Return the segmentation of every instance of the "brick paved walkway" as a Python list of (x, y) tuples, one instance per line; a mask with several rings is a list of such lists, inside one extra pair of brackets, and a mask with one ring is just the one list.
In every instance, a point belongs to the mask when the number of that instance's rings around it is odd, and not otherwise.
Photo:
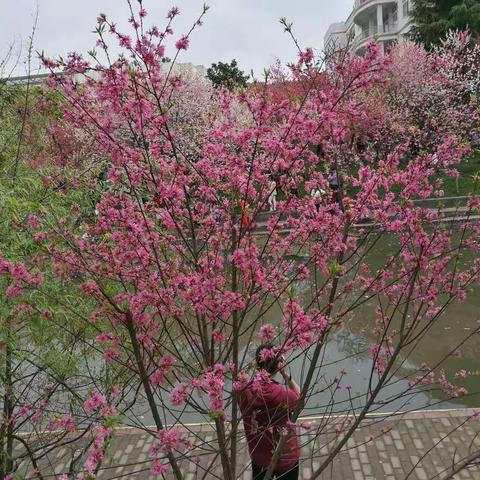
[[(371, 416), (366, 419), (331, 465), (319, 478), (323, 480), (384, 480), (409, 479), (414, 480), (443, 479), (453, 465), (480, 449), (480, 420), (470, 419), (479, 410), (463, 409), (425, 412), (414, 412), (393, 417)], [(122, 428), (117, 430), (98, 478), (111, 480), (116, 478), (135, 480), (157, 478), (150, 475), (149, 450), (155, 438), (150, 433), (132, 428)], [(339, 440), (339, 436), (334, 433), (334, 427), (347, 421), (346, 417), (329, 418), (317, 417), (307, 419), (310, 429), (301, 434), (302, 454), (300, 479), (311, 479), (311, 472), (319, 467), (321, 463)], [(212, 425), (208, 424), (189, 426), (191, 437), (196, 445), (199, 456), (197, 463), (180, 461), (186, 480), (223, 478), (220, 472), (218, 459), (215, 455), (214, 434)], [(77, 444), (53, 451), (49, 456), (49, 466), (40, 463), (42, 472), (49, 471), (52, 478), (66, 471), (66, 467), (81, 445)], [(249, 463), (244, 436), (239, 439), (239, 479), (250, 479)], [(451, 478), (458, 479), (480, 480), (480, 466), (473, 465)], [(205, 475), (205, 469), (213, 464), (214, 469)], [(24, 465), (24, 472), (30, 466)]]

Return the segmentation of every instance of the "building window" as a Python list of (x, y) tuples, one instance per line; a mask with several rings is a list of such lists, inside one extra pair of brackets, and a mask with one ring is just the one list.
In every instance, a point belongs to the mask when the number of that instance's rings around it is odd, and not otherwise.
[(409, 0), (403, 0), (403, 15), (404, 17), (409, 16), (410, 10), (410, 4)]

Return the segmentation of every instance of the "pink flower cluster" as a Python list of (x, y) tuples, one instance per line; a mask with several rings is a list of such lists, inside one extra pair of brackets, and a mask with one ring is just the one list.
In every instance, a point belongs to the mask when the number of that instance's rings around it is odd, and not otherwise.
[(93, 432), (94, 437), (92, 445), (87, 452), (87, 458), (85, 462), (85, 468), (87, 472), (90, 476), (95, 476), (97, 468), (104, 462), (105, 458), (105, 450), (106, 444), (110, 437), (111, 433), (109, 429), (103, 425), (99, 424), (94, 427)]
[(156, 367), (156, 371), (150, 376), (150, 381), (153, 386), (161, 385), (165, 385), (167, 375), (171, 371), (173, 366), (175, 362), (171, 356), (164, 356)]
[(49, 425), (49, 429), (53, 430), (58, 429), (64, 429), (70, 432), (73, 432), (77, 430), (77, 426), (74, 421), (72, 416), (68, 414), (66, 414), (61, 417), (57, 418), (54, 419)]
[(170, 466), (165, 461), (164, 457), (175, 451), (180, 451), (183, 449), (191, 449), (192, 447), (191, 440), (186, 436), (182, 435), (179, 429), (173, 426), (172, 428), (159, 430), (157, 434), (157, 441), (151, 446), (150, 453), (153, 458), (153, 462), (151, 470), (151, 473), (155, 475), (160, 475), (166, 473), (170, 470)]
[(84, 408), (87, 413), (91, 413), (95, 411), (98, 411), (107, 406), (107, 400), (104, 395), (97, 392), (92, 392), (89, 399), (84, 402)]
[(6, 293), (7, 298), (14, 298), (18, 296), (22, 293), (24, 285), (34, 286), (40, 286), (43, 282), (44, 278), (42, 272), (38, 271), (34, 273), (29, 272), (24, 264), (20, 263), (14, 263), (0, 257), (0, 274), (7, 274), (10, 278), (12, 283), (7, 288), (5, 293)]
[(265, 370), (261, 370), (257, 372), (253, 375), (252, 382), (252, 390), (255, 392), (261, 392), (264, 388), (264, 386), (270, 384), (272, 381), (271, 375)]
[(179, 406), (185, 403), (190, 393), (190, 390), (188, 385), (184, 383), (180, 383), (170, 391), (170, 401), (174, 406)]
[(177, 50), (187, 50), (189, 45), (189, 41), (188, 37), (184, 36), (183, 36), (175, 43), (175, 48), (176, 46)]
[(286, 340), (283, 350), (287, 352), (294, 349), (302, 349), (307, 347), (320, 339), (322, 334), (328, 325), (328, 320), (325, 316), (318, 314), (310, 315), (306, 314), (304, 310), (299, 303), (297, 299), (292, 299), (286, 302), (285, 307), (284, 316), (282, 322), (285, 329), (285, 336)]
[(276, 333), (276, 329), (273, 325), (269, 324), (263, 324), (259, 329), (258, 335), (262, 343), (266, 343), (274, 341), (277, 334)]
[[(93, 442), (87, 452), (87, 456), (85, 464), (85, 469), (90, 476), (95, 476), (95, 472), (105, 459), (105, 451), (112, 432), (108, 420), (117, 413), (115, 406), (109, 405), (106, 396), (97, 392), (92, 392), (89, 399), (84, 402), (84, 409), (86, 413), (93, 413), (102, 420), (102, 423), (96, 422), (93, 426), (92, 432), (93, 436)], [(114, 397), (117, 395), (115, 390), (112, 395)]]
[[(419, 376), (415, 379), (409, 382), (409, 389), (412, 389), (417, 386), (422, 386), (438, 384), (440, 391), (450, 399), (456, 398), (467, 394), (468, 392), (466, 388), (457, 386), (447, 380), (445, 372), (442, 370), (439, 375), (436, 375), (434, 371), (428, 367), (428, 365), (424, 363), (421, 368), (424, 372), (423, 375)], [(467, 374), (466, 370), (461, 370), (455, 374), (455, 378), (462, 379), (466, 378)]]
[(102, 418), (106, 418), (116, 414), (116, 408), (113, 406), (108, 404), (107, 398), (102, 394), (98, 392), (92, 392), (89, 398), (84, 402), (83, 407), (86, 413), (89, 414), (95, 413)]
[(201, 384), (201, 388), (207, 393), (210, 408), (213, 413), (224, 415), (224, 401), (223, 397), (224, 393), (223, 389), (225, 381), (225, 367), (217, 363), (211, 371), (207, 371)]

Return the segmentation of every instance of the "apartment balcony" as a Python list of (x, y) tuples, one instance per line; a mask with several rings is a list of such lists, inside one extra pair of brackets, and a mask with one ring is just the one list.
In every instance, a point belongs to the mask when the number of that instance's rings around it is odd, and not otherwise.
[(360, 9), (379, 4), (388, 4), (393, 3), (397, 4), (397, 0), (356, 0), (354, 4), (354, 9), (353, 7), (354, 12), (358, 11)]
[(380, 4), (385, 8), (391, 7), (396, 7), (398, 4), (397, 0), (356, 0), (352, 14), (353, 14), (352, 19), (354, 23), (359, 24), (363, 24), (370, 17), (374, 14)]
[(367, 42), (377, 36), (379, 40), (385, 39), (386, 40), (396, 36), (398, 29), (398, 23), (396, 22), (394, 23), (386, 24), (379, 26), (375, 26), (368, 28), (363, 29), (360, 34), (355, 37), (352, 44), (352, 48), (356, 51), (364, 46)]

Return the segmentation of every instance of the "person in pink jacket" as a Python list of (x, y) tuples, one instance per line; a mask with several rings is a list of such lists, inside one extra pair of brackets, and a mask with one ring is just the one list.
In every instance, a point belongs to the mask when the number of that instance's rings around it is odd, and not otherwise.
[[(292, 414), (300, 397), (300, 391), (298, 386), (287, 371), (282, 356), (278, 355), (277, 350), (272, 344), (262, 344), (256, 351), (256, 362), (259, 370), (265, 370), (269, 376), (268, 381), (259, 383), (252, 381), (239, 391), (239, 403), (252, 462), (252, 480), (263, 480), (270, 464), (276, 447), (282, 436), (287, 436), (273, 472), (272, 478), (286, 480), (298, 480), (299, 470), (300, 447), (295, 425), (290, 420)], [(278, 373), (283, 377), (285, 384), (278, 383), (273, 377)]]

